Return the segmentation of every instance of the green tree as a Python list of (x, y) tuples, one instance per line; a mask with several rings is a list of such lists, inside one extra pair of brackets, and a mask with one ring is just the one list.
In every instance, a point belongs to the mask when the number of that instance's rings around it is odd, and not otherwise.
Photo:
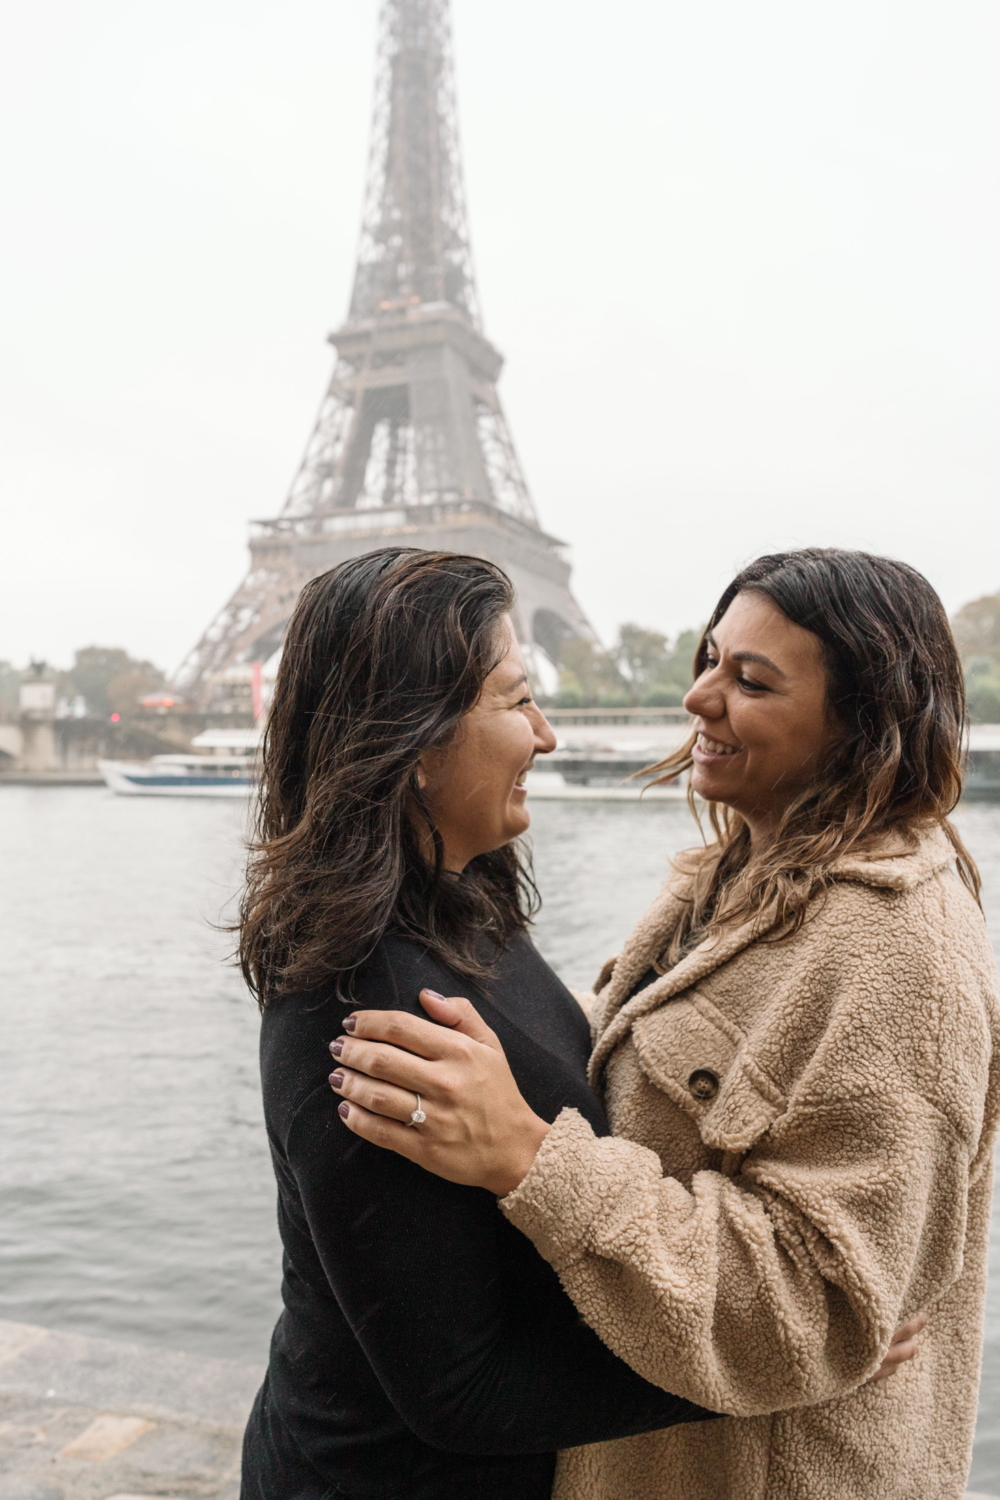
[(682, 632), (670, 646), (661, 634), (632, 625), (624, 625), (620, 628), (618, 644), (613, 650), (632, 686), (635, 701), (647, 706), (680, 706), (693, 680), (693, 659), (703, 632), (699, 629)]
[(106, 697), (110, 709), (125, 717), (135, 712), (141, 698), (161, 688), (165, 682), (165, 674), (148, 662), (134, 664), (130, 669), (113, 679), (107, 686)]
[(610, 649), (606, 650), (589, 642), (573, 638), (564, 640), (560, 649), (560, 672), (559, 689), (553, 700), (554, 707), (680, 706), (693, 680), (693, 658), (702, 634), (701, 629), (682, 632), (672, 645), (664, 634), (630, 623), (622, 624)]
[(952, 626), (958, 648), (963, 661), (976, 657), (988, 656), (1000, 662), (1000, 593), (984, 596), (963, 606), (952, 619)]
[(963, 606), (952, 620), (954, 635), (963, 662), (970, 718), (973, 723), (1000, 723), (1000, 593), (981, 597)]
[(661, 687), (672, 689), (678, 693), (680, 701), (690, 688), (694, 679), (693, 665), (695, 655), (703, 633), (703, 628), (686, 630), (679, 635), (673, 645), (669, 663), (662, 679)]
[(965, 670), (967, 698), (970, 718), (973, 723), (1000, 724), (1000, 669), (995, 659), (988, 656), (975, 656), (970, 659)]
[(115, 711), (124, 716), (134, 712), (139, 698), (163, 685), (166, 675), (151, 662), (132, 658), (125, 649), (92, 646), (76, 651), (73, 666), (66, 675), (67, 685), (74, 695), (80, 694), (86, 701), (88, 714), (103, 718)]
[(613, 658), (598, 645), (578, 638), (567, 638), (561, 643), (559, 687), (552, 704), (557, 707), (575, 707), (629, 703), (628, 689)]
[(657, 687), (664, 683), (672, 654), (666, 636), (627, 622), (619, 628), (618, 638), (610, 654), (627, 686), (631, 701), (635, 706)]

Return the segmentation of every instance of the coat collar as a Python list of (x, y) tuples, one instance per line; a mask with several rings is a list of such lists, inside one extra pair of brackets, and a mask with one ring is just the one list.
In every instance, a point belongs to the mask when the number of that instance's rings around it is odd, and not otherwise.
[(665, 941), (678, 923), (692, 876), (675, 871), (656, 900), (643, 916), (629, 937), (615, 965), (603, 1011), (609, 1022), (596, 1043), (590, 1060), (589, 1075), (592, 1086), (597, 1087), (608, 1057), (638, 1019), (705, 977), (773, 926), (773, 919), (762, 918), (703, 941), (663, 976), (623, 1004), (634, 984), (643, 976), (663, 950)]
[(831, 873), (838, 879), (854, 881), (899, 892), (911, 890), (953, 863), (956, 857), (955, 851), (943, 829), (936, 825), (909, 834), (890, 833), (875, 847), (843, 856), (833, 865)]
[[(775, 927), (775, 912), (763, 912), (759, 918), (701, 943), (667, 973), (626, 1002), (630, 990), (651, 967), (680, 918), (693, 876), (675, 868), (663, 889), (630, 934), (616, 962), (602, 1009), (607, 1025), (595, 1044), (589, 1067), (590, 1084), (598, 1089), (606, 1060), (640, 1017), (644, 1016), (705, 977)], [(864, 852), (845, 855), (830, 870), (836, 880), (855, 881), (897, 892), (912, 889), (953, 863), (956, 854), (943, 830), (938, 826), (908, 836), (895, 832)]]

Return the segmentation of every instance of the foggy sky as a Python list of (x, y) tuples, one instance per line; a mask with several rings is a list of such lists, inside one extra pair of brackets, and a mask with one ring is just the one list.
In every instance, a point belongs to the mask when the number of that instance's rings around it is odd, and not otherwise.
[[(508, 358), (500, 390), (544, 527), (573, 544), (575, 592), (606, 639), (623, 619), (673, 632), (704, 619), (733, 568), (763, 550), (813, 543), (866, 547), (899, 555), (928, 573), (950, 607), (1000, 587), (998, 318), (1000, 105), (995, 84), (1000, 18), (996, 4), (707, 0), (694, 6), (674, 0), (454, 0), (459, 102), (473, 241), (487, 333)], [(359, 226), (374, 64), (376, 0), (35, 0), (6, 3), (0, 16), (0, 130), (5, 229), (0, 239), (0, 497), (0, 658), (69, 661), (74, 647), (99, 642), (176, 666), (244, 573), (247, 521), (280, 510), (332, 367), (325, 335), (345, 314)]]

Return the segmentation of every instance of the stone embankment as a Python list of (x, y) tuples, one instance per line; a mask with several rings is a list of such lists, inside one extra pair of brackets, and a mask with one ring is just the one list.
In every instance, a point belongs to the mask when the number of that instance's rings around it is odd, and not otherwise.
[(0, 1321), (0, 1500), (194, 1500), (238, 1500), (240, 1447), (243, 1427), (263, 1371), (259, 1367), (52, 1331), (30, 1325)]
[[(0, 1500), (239, 1500), (240, 1437), (263, 1372), (260, 1367), (53, 1331), (31, 1325), (0, 1321)], [(964, 1500), (994, 1500), (971, 1491)]]

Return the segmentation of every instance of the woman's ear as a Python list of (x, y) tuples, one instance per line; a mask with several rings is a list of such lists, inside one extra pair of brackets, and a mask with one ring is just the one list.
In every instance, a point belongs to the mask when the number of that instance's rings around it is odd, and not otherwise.
[(450, 755), (454, 740), (445, 745), (435, 745), (427, 748), (416, 762), (416, 773), (418, 789), (423, 790), (430, 786), (434, 788), (440, 787), (447, 778), (451, 767)]

